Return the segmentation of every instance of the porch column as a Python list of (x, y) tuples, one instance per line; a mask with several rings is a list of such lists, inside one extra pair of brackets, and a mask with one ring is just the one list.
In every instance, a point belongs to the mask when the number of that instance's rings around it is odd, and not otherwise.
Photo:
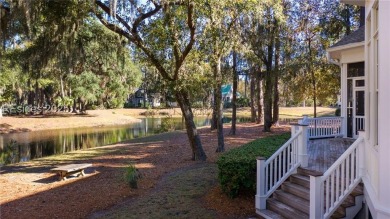
[(342, 133), (343, 137), (347, 137), (347, 64), (341, 64), (341, 117), (343, 117), (342, 122)]
[(262, 157), (258, 157), (257, 160), (257, 183), (256, 188), (255, 207), (259, 210), (266, 209), (266, 200), (267, 198), (265, 196), (265, 188), (264, 186), (266, 181), (265, 174), (265, 166), (264, 164), (266, 160), (266, 158)]
[(302, 130), (302, 134), (298, 136), (298, 159), (301, 164), (301, 167), (307, 167), (308, 165), (308, 156), (307, 152), (308, 140), (308, 125), (304, 124), (291, 124), (291, 134), (292, 136), (296, 134), (298, 132)]
[(321, 179), (322, 173), (318, 172), (318, 174), (311, 173), (310, 178), (310, 211), (309, 218), (312, 219), (316, 219), (323, 218), (323, 212), (321, 204), (321, 195), (324, 191), (321, 185)]

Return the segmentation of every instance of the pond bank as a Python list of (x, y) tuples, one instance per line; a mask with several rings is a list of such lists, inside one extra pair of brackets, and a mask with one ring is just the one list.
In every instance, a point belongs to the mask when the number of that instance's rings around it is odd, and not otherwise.
[(116, 125), (120, 125), (132, 123), (139, 122), (139, 119), (134, 116), (131, 116), (126, 109), (116, 109), (112, 110), (96, 110), (86, 111), (89, 113), (84, 115), (68, 113), (49, 114), (45, 115), (25, 116), (14, 116), (10, 117), (6, 116), (0, 118), (0, 134), (45, 130), (60, 129), (84, 127), (92, 127)]

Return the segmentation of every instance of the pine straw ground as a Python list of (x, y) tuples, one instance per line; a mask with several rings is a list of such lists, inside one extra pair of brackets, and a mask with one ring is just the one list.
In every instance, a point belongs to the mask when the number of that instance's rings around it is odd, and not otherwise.
[[(183, 131), (162, 134), (98, 148), (74, 152), (63, 155), (49, 157), (16, 165), (1, 167), (0, 172), (0, 218), (147, 218), (245, 218), (255, 215), (254, 202), (254, 196), (244, 196), (231, 200), (220, 191), (217, 179), (217, 168), (215, 162), (219, 154), (214, 152), (217, 144), (216, 133), (205, 128), (199, 130), (204, 148), (208, 156), (207, 162), (195, 162), (190, 160), (190, 149), (186, 135)], [(274, 129), (273, 133), (261, 133), (262, 126), (248, 123), (237, 125), (237, 136), (228, 136), (230, 126), (225, 127), (225, 140), (226, 150), (237, 147), (260, 137), (281, 133), (290, 130), (286, 125)], [(49, 170), (55, 166), (67, 163), (92, 163), (94, 167), (86, 169), (87, 176), (61, 181)], [(139, 189), (131, 189), (125, 182), (123, 177), (125, 168), (131, 163), (135, 164), (143, 176), (139, 181)]]

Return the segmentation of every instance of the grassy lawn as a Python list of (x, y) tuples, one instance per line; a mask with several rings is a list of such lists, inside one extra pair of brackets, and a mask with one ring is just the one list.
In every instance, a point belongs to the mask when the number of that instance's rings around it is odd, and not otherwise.
[[(313, 107), (280, 107), (280, 113), (279, 111), (280, 118), (302, 118), (303, 115), (308, 115), (312, 117), (313, 117), (314, 112)], [(334, 116), (336, 108), (326, 107), (317, 107), (317, 117), (330, 116)], [(249, 107), (245, 107), (243, 108), (239, 108), (237, 111), (237, 115), (241, 117), (249, 117), (251, 116), (250, 109)], [(224, 111), (224, 115), (227, 116), (231, 116), (232, 112), (232, 109), (225, 109)]]

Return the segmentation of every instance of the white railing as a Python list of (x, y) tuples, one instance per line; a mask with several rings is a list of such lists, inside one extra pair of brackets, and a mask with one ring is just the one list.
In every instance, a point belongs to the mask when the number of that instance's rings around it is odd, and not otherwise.
[(323, 218), (330, 218), (332, 215), (354, 189), (361, 181), (363, 170), (363, 161), (364, 139), (363, 134), (359, 132), (359, 137), (327, 171), (323, 175), (315, 176), (310, 176), (310, 218), (316, 219)]
[(257, 209), (266, 209), (266, 199), (288, 178), (291, 174), (295, 173), (297, 168), (300, 166), (306, 167), (308, 165), (307, 146), (307, 126), (303, 125), (293, 125), (292, 130), (293, 133), (291, 138), (268, 159), (262, 158), (257, 158), (257, 183), (256, 206)]
[(305, 116), (303, 117), (302, 124), (308, 125), (308, 135), (309, 139), (320, 138), (332, 137), (336, 137), (343, 136), (343, 131), (342, 127), (343, 121), (343, 117), (327, 117), (309, 118)]
[(365, 126), (365, 116), (355, 116), (355, 131), (357, 136), (358, 132), (358, 131), (363, 130), (364, 130)]

